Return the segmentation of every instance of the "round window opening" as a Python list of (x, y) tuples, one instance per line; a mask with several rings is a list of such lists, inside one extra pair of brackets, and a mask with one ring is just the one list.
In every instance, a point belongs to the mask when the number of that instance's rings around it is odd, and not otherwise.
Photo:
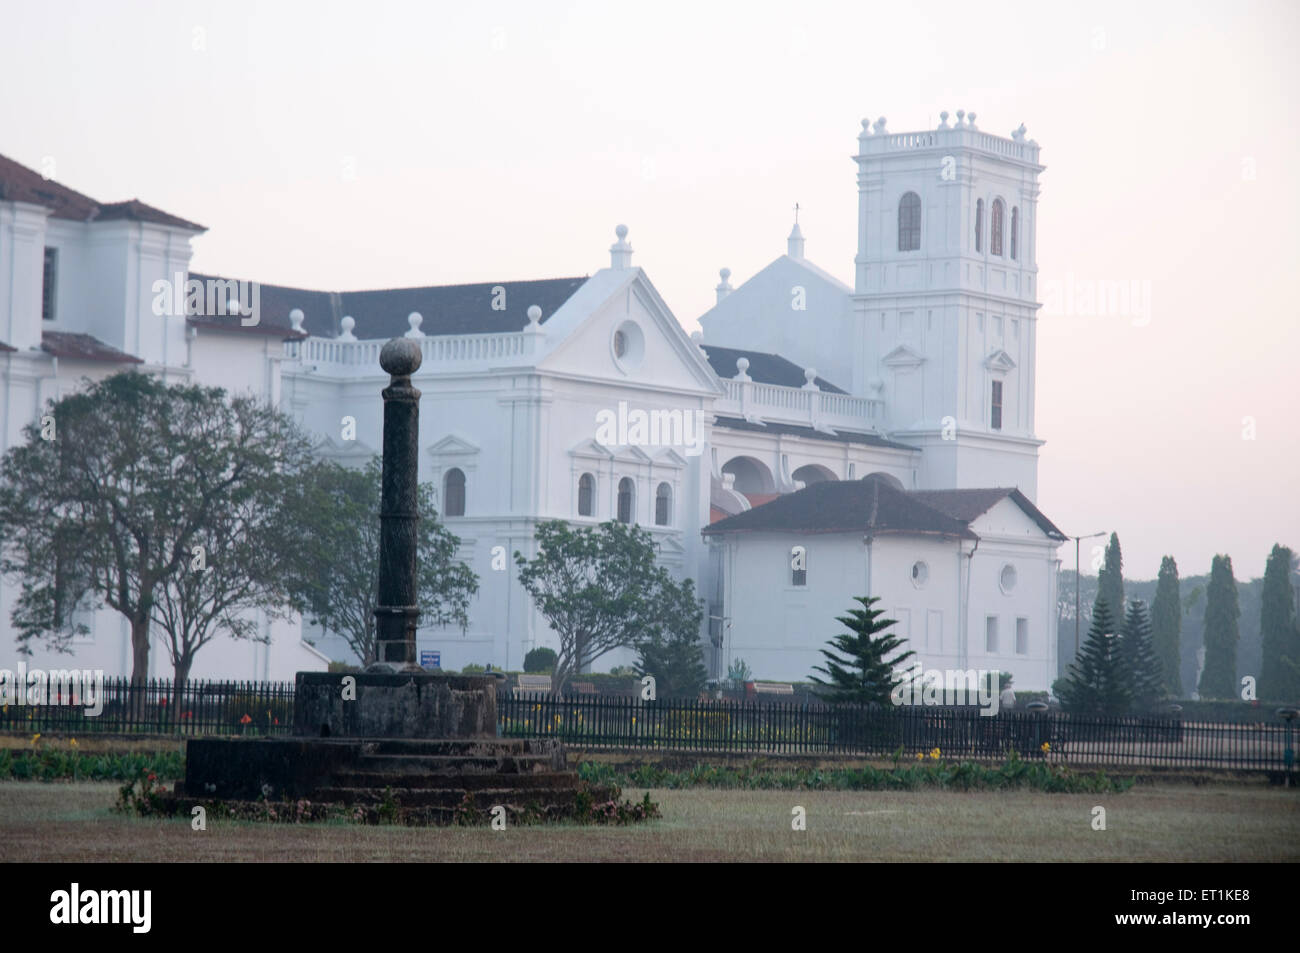
[(1017, 580), (1017, 574), (1014, 566), (1008, 564), (1003, 567), (1000, 574), (1000, 587), (1004, 593), (1009, 593), (1014, 590)]
[(638, 367), (642, 361), (644, 350), (644, 334), (634, 321), (625, 321), (612, 333), (611, 348), (616, 364), (625, 371)]
[(911, 578), (913, 585), (918, 588), (922, 588), (928, 580), (929, 569), (926, 563), (922, 561), (916, 561), (911, 568)]

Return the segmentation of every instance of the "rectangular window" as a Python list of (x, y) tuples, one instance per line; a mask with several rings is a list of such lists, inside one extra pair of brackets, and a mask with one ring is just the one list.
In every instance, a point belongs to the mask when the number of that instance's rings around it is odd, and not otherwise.
[(42, 298), (42, 320), (50, 321), (54, 320), (56, 315), (56, 286), (58, 250), (47, 246), (44, 251)]
[(986, 619), (986, 653), (993, 654), (998, 653), (998, 620), (996, 616), (988, 616)]
[(791, 585), (795, 587), (802, 587), (806, 586), (807, 580), (807, 569), (792, 569)]
[(991, 410), (991, 428), (999, 431), (1002, 427), (1003, 394), (1001, 381), (992, 381), (992, 387)]
[(1016, 623), (1016, 654), (1023, 655), (1027, 655), (1029, 651), (1028, 644), (1029, 640), (1028, 625), (1028, 618), (1017, 618)]

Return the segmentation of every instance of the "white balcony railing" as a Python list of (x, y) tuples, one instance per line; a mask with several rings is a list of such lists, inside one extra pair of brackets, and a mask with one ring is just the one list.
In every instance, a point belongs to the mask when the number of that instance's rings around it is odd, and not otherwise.
[(821, 428), (857, 430), (861, 431), (878, 429), (882, 416), (883, 401), (804, 388), (759, 383), (733, 379), (723, 379), (724, 396), (714, 402), (714, 413), (723, 416), (735, 416)]
[[(535, 335), (524, 332), (428, 336), (418, 339), (423, 355), (423, 369), (435, 365), (464, 364), (469, 365), (495, 361), (506, 361), (533, 353)], [(382, 374), (379, 363), (379, 353), (387, 340), (364, 340), (346, 341), (334, 339), (310, 337), (299, 341), (287, 342), (285, 346), (286, 359), (322, 369)]]

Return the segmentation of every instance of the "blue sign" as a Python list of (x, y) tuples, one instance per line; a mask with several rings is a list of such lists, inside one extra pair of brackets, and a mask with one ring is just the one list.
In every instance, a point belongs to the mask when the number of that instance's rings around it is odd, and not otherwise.
[(440, 669), (440, 651), (432, 651), (422, 650), (420, 653), (420, 663), (422, 668), (431, 669)]

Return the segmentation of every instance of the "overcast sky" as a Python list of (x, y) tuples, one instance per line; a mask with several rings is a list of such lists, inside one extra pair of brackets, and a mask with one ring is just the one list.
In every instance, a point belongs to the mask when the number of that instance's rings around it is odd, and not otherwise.
[(941, 110), (975, 110), (979, 128), (1005, 136), (1022, 121), (1043, 149), (1038, 238), (1039, 282), (1133, 281), (1150, 283), (1149, 316), (1040, 315), (1036, 430), (1043, 439), (1038, 503), (1066, 533), (1119, 532), (1130, 578), (1154, 578), (1162, 554), (1174, 554), (1184, 575), (1207, 573), (1213, 553), (1230, 553), (1239, 580), (1259, 575), (1274, 541), (1300, 549), (1300, 319), (1295, 288), (1300, 249), (1298, 3), (1128, 3), (626, 3), (77, 3), (0, 1), (0, 153), (37, 169), (52, 159), (55, 179), (104, 202), (135, 197), (210, 228), (195, 244), (194, 270), (329, 291), (582, 275), (606, 266), (615, 223), (626, 222), (635, 255), (688, 331), (711, 304), (719, 266), (731, 267), (737, 285), (783, 251), (797, 200), (811, 260), (852, 284), (856, 221), (855, 146), (861, 118), (887, 116), (891, 132), (933, 128)]

